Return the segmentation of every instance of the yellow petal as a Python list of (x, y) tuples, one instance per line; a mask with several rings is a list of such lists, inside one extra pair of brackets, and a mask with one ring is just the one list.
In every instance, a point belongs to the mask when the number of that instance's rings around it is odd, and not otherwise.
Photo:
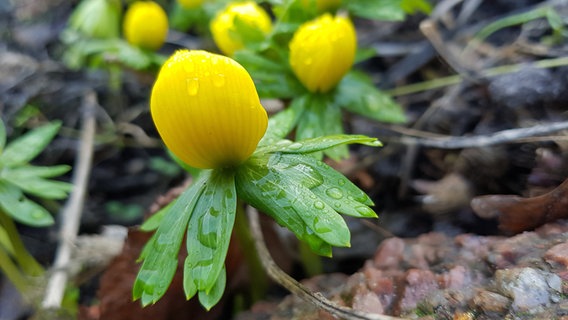
[(246, 28), (255, 29), (266, 35), (270, 31), (272, 26), (269, 15), (259, 6), (254, 2), (250, 1), (248, 2), (234, 3), (229, 5), (223, 10), (219, 12), (211, 22), (211, 33), (216, 44), (221, 51), (228, 56), (232, 56), (234, 52), (243, 48), (245, 44), (243, 39), (243, 35), (240, 35), (235, 24), (238, 19)]
[(265, 133), (267, 125), (267, 115), (259, 100), (257, 92), (251, 77), (241, 65), (227, 57), (198, 50), (190, 51), (182, 50), (177, 52), (165, 62), (154, 85), (151, 98), (151, 113), (158, 131), (168, 148), (178, 157), (190, 166), (207, 169), (235, 166), (246, 160), (254, 151), (259, 141)]
[(131, 44), (138, 47), (150, 50), (157, 50), (162, 46), (166, 38), (168, 30), (168, 19), (166, 13), (157, 3), (148, 1), (134, 2), (128, 9), (124, 16), (123, 30), (126, 40)]
[(327, 13), (313, 20), (305, 23), (298, 28), (289, 44), (290, 52), (290, 65), (298, 78), (310, 92), (327, 92), (334, 88), (343, 77), (352, 67), (357, 46), (355, 29), (349, 18), (342, 16), (333, 16)]

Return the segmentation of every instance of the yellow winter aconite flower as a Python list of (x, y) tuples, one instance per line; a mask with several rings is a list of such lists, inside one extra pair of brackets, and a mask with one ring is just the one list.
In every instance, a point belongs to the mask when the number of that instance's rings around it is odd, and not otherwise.
[(124, 16), (123, 29), (124, 35), (127, 41), (131, 44), (138, 47), (150, 50), (157, 50), (162, 46), (166, 38), (168, 30), (168, 19), (166, 13), (157, 3), (148, 1), (134, 2), (128, 9)]
[(172, 55), (164, 64), (153, 87), (151, 98), (151, 114), (160, 135), (167, 146), (176, 156), (189, 165), (197, 168), (210, 169), (234, 166), (243, 162), (252, 154), (267, 128), (267, 114), (261, 104), (254, 84), (248, 72), (237, 62), (227, 57), (199, 50), (190, 51), (182, 50)]
[(211, 31), (215, 42), (221, 51), (228, 56), (232, 56), (234, 52), (243, 48), (245, 44), (244, 40), (247, 35), (240, 34), (237, 28), (237, 23), (241, 23), (241, 28), (245, 28), (250, 31), (262, 34), (266, 34), (271, 31), (272, 25), (269, 15), (259, 6), (254, 2), (250, 1), (231, 4), (217, 14), (211, 23)]
[(190, 9), (199, 7), (204, 1), (205, 0), (177, 0), (177, 1), (183, 8)]
[(304, 7), (308, 7), (310, 5), (315, 4), (317, 8), (318, 12), (322, 12), (336, 9), (340, 6), (342, 1), (340, 0), (302, 0), (302, 4)]
[(334, 88), (337, 84), (353, 65), (357, 45), (355, 29), (351, 21), (345, 16), (333, 16), (327, 13), (313, 20), (305, 23), (298, 28), (289, 44), (290, 54), (290, 64), (298, 79), (312, 92), (327, 92)]

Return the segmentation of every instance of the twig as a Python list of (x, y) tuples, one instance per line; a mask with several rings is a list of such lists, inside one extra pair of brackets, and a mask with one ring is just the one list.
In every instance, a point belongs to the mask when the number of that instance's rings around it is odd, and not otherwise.
[(416, 145), (424, 147), (428, 147), (444, 149), (453, 149), (472, 148), (489, 146), (507, 143), (524, 141), (526, 138), (544, 135), (564, 130), (568, 130), (568, 121), (536, 125), (532, 127), (511, 129), (496, 132), (491, 134), (466, 137), (423, 138), (405, 136), (395, 139), (388, 139), (393, 143), (397, 143), (409, 145)]
[(259, 221), (258, 212), (255, 208), (248, 206), (247, 211), (252, 234), (254, 239), (255, 246), (265, 270), (270, 277), (275, 281), (297, 296), (319, 308), (320, 308), (339, 318), (349, 320), (386, 320), (403, 319), (384, 315), (366, 313), (338, 305), (326, 298), (319, 292), (314, 293), (291, 277), (278, 267), (268, 251), (264, 241)]
[(72, 248), (76, 239), (79, 227), (80, 219), (86, 193), (89, 174), (91, 168), (94, 144), (95, 130), (95, 109), (98, 104), (96, 94), (94, 91), (87, 92), (83, 99), (83, 121), (79, 153), (74, 167), (73, 182), (74, 187), (69, 199), (61, 212), (62, 220), (58, 250), (53, 267), (53, 272), (47, 285), (46, 292), (42, 305), (45, 309), (60, 308), (68, 278), (67, 268), (71, 257)]

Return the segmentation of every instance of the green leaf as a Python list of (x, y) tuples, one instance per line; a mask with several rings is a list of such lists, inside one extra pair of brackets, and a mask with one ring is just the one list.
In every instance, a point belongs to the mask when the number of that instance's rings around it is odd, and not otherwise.
[(15, 186), (7, 182), (0, 180), (0, 206), (4, 212), (11, 216), (15, 220), (27, 225), (37, 227), (42, 227), (51, 225), (54, 221), (51, 215), (46, 209), (34, 202), (28, 199), (23, 195), (22, 191)]
[(379, 90), (375, 87), (367, 76), (360, 72), (352, 71), (345, 76), (339, 84), (336, 91), (335, 100), (338, 104), (350, 111), (378, 121), (392, 123), (402, 123), (406, 122), (406, 117), (402, 108), (390, 96)]
[(402, 0), (375, 0), (371, 1), (367, 0), (351, 0), (343, 2), (350, 13), (356, 16), (369, 19), (388, 21), (402, 21), (405, 17), (405, 13), (402, 7)]
[(295, 127), (305, 108), (306, 103), (308, 100), (307, 96), (302, 96), (291, 101), (290, 105), (284, 110), (269, 118), (267, 131), (259, 143), (259, 146), (270, 146), (286, 137), (292, 130)]
[(313, 158), (300, 155), (291, 154), (287, 154), (288, 162), (300, 165), (302, 164), (307, 167), (314, 168), (322, 180), (321, 184), (315, 185), (310, 189), (315, 195), (328, 204), (335, 210), (340, 213), (356, 217), (377, 217), (376, 213), (368, 206), (374, 205), (371, 199), (359, 188), (340, 173), (322, 161)]
[(214, 170), (211, 175), (201, 196), (196, 203), (193, 215), (190, 220), (187, 235), (187, 248), (188, 254), (184, 266), (184, 289), (188, 299), (195, 295), (195, 290), (205, 291), (208, 295), (216, 283), (224, 264), (232, 232), (236, 211), (237, 200), (234, 173), (223, 170)]
[(269, 152), (295, 153), (296, 154), (306, 154), (321, 151), (341, 145), (348, 144), (360, 144), (377, 147), (378, 146), (382, 146), (381, 142), (376, 139), (362, 135), (348, 135), (344, 134), (342, 135), (337, 135), (327, 136), (303, 140), (297, 142), (293, 142), (285, 140), (275, 146)]
[(426, 0), (402, 0), (401, 5), (401, 7), (406, 13), (413, 14), (417, 11), (420, 11), (426, 14), (430, 14), (432, 10), (432, 7), (430, 3)]
[(2, 178), (6, 173), (6, 171), (10, 172), (9, 174), (17, 177), (21, 179), (38, 178), (50, 178), (54, 177), (59, 176), (66, 173), (71, 170), (71, 166), (67, 165), (45, 166), (32, 166), (29, 165), (25, 166), (12, 168), (1, 173)]
[(204, 308), (208, 311), (219, 302), (223, 295), (226, 285), (226, 272), (225, 267), (223, 267), (214, 285), (209, 292), (203, 291), (199, 291), (198, 297), (201, 304)]
[(136, 279), (133, 288), (133, 300), (141, 299), (142, 305), (146, 305), (157, 302), (165, 293), (172, 280), (178, 265), (178, 254), (189, 221), (193, 213), (197, 203), (207, 184), (208, 179), (210, 175), (210, 171), (204, 171), (201, 177), (185, 190), (179, 198), (165, 214), (156, 232), (146, 245), (141, 255), (144, 260)]
[(327, 243), (317, 235), (313, 231), (304, 221), (301, 216), (302, 212), (295, 208), (293, 194), (288, 188), (284, 188), (281, 184), (286, 178), (281, 176), (279, 173), (268, 169), (267, 165), (268, 161), (268, 157), (252, 158), (245, 164), (239, 167), (236, 177), (236, 185), (238, 195), (249, 204), (266, 213), (273, 217), (278, 224), (287, 228), (291, 231), (301, 240), (307, 243), (314, 252), (320, 255), (327, 256), (331, 256), (331, 245)]
[(22, 189), (25, 192), (40, 197), (48, 199), (64, 199), (72, 189), (72, 185), (66, 182), (49, 180), (44, 179), (43, 177), (51, 177), (59, 175), (68, 171), (70, 167), (62, 164), (61, 166), (45, 167), (26, 166), (11, 168), (6, 168), (0, 173), (0, 177)]
[(369, 59), (377, 55), (377, 51), (376, 49), (371, 47), (366, 47), (368, 48), (357, 48), (355, 59), (355, 64)]
[(3, 121), (0, 118), (0, 153), (1, 155), (3, 151), (6, 143), (6, 129)]
[(162, 208), (151, 216), (139, 227), (141, 231), (149, 232), (158, 229), (159, 225), (160, 225), (162, 220), (166, 214), (171, 208), (177, 199), (169, 203), (169, 204)]
[(288, 65), (288, 60), (280, 61), (286, 57), (279, 57), (279, 53), (275, 53), (275, 59), (270, 59), (260, 54), (249, 50), (241, 50), (234, 53), (234, 59), (244, 66), (250, 74), (255, 83), (258, 92), (261, 97), (272, 98), (293, 98), (307, 91), (306, 90), (292, 72)]
[(62, 123), (57, 121), (35, 129), (10, 142), (6, 147), (0, 157), (0, 165), (9, 166), (24, 164), (36, 157), (51, 141), (57, 133)]
[(282, 177), (280, 184), (282, 188), (287, 194), (287, 198), (294, 209), (301, 213), (300, 216), (308, 227), (319, 237), (331, 245), (348, 247), (350, 242), (350, 235), (348, 227), (342, 217), (332, 208), (325, 202), (316, 196), (310, 189), (323, 184), (323, 180), (316, 167), (295, 161), (296, 157), (290, 157), (285, 154), (273, 154), (270, 158), (268, 165), (269, 170)]

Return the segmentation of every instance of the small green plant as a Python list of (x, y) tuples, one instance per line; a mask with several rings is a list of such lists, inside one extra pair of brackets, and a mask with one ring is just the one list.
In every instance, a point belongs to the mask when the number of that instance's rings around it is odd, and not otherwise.
[[(120, 68), (126, 67), (138, 70), (155, 70), (159, 68), (165, 59), (165, 57), (153, 51), (163, 44), (167, 31), (168, 24), (167, 17), (159, 5), (153, 2), (135, 2), (127, 12), (123, 28), (121, 28), (122, 12), (121, 2), (117, 0), (82, 0), (76, 8), (69, 19), (67, 27), (61, 34), (62, 42), (66, 45), (63, 60), (71, 69), (87, 68), (108, 69), (114, 77), (120, 76)], [(121, 38), (121, 29), (127, 41)], [(154, 23), (146, 23), (149, 18)], [(121, 82), (115, 79), (111, 81)]]
[(363, 136), (337, 135), (320, 137), (294, 142), (283, 139), (275, 141), (260, 138), (273, 135), (280, 128), (269, 125), (266, 112), (261, 105), (253, 82), (246, 70), (230, 58), (199, 50), (189, 51), (183, 50), (177, 52), (164, 64), (153, 87), (151, 99), (151, 113), (157, 129), (166, 145), (176, 157), (187, 165), (202, 169), (192, 184), (171, 204), (145, 223), (144, 230), (156, 230), (141, 254), (142, 264), (133, 288), (133, 299), (140, 299), (143, 305), (157, 302), (165, 293), (171, 282), (178, 265), (178, 252), (185, 236), (188, 255), (185, 261), (183, 286), (187, 299), (197, 295), (203, 306), (208, 310), (220, 300), (226, 285), (225, 259), (236, 216), (243, 213), (236, 207), (243, 201), (265, 212), (281, 225), (289, 229), (314, 252), (323, 256), (332, 256), (332, 246), (346, 247), (350, 246), (350, 232), (340, 213), (356, 217), (377, 217), (376, 213), (369, 207), (374, 204), (367, 195), (341, 174), (313, 156), (315, 153), (345, 144), (356, 143), (372, 146), (382, 145), (376, 139)]
[(6, 144), (6, 132), (4, 123), (0, 120), (0, 269), (21, 293), (25, 293), (29, 285), (28, 277), (42, 275), (43, 269), (27, 251), (24, 246), (17, 231), (14, 221), (33, 227), (44, 227), (53, 224), (53, 219), (51, 215), (44, 207), (28, 198), (27, 195), (45, 199), (61, 199), (66, 198), (72, 186), (68, 183), (49, 179), (64, 174), (70, 170), (70, 166), (65, 165), (49, 166), (34, 166), (29, 163), (46, 147), (57, 133), (60, 127), (60, 123), (56, 122), (37, 128)]

